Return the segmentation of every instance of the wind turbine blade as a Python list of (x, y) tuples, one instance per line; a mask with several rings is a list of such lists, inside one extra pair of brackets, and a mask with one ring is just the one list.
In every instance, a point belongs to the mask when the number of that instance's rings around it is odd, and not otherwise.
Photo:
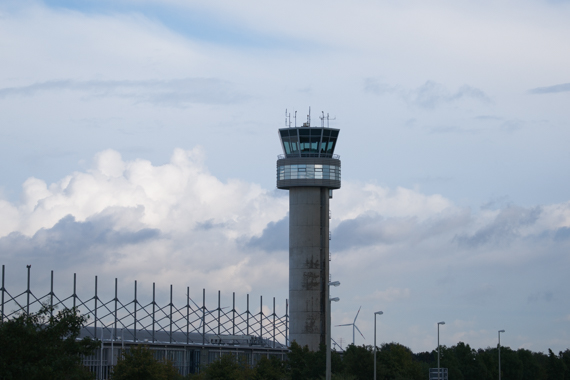
[(354, 324), (343, 324), (339, 325), (335, 325), (335, 327), (347, 326), (351, 326)]
[(364, 339), (365, 339), (364, 335), (362, 333), (356, 325), (353, 326), (356, 328), (356, 329)]
[(356, 315), (353, 323), (356, 323), (357, 318), (361, 309), (361, 307), (360, 307)]
[(195, 301), (191, 298), (189, 296), (190, 301), (195, 305), (197, 309), (201, 309), (201, 307), (197, 305)]

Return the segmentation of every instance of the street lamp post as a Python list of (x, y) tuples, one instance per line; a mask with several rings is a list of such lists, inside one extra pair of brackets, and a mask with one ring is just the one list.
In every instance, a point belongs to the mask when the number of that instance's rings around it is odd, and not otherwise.
[(338, 297), (330, 298), (330, 286), (334, 286), (336, 287), (340, 285), (340, 281), (328, 282), (329, 292), (327, 292), (328, 301), (326, 305), (328, 309), (326, 312), (327, 316), (327, 321), (326, 344), (326, 380), (331, 380), (331, 306), (332, 302), (337, 302), (340, 300)]
[(501, 380), (501, 367), (500, 350), (501, 345), (500, 342), (500, 333), (504, 333), (506, 331), (504, 330), (499, 330), (498, 333), (498, 352), (499, 370), (499, 380)]
[(376, 364), (376, 354), (377, 350), (376, 337), (376, 319), (377, 315), (382, 315), (383, 313), (382, 311), (378, 311), (374, 313), (374, 380), (376, 380)]
[(443, 321), (437, 323), (438, 327), (438, 380), (440, 380), (440, 348), (439, 333), (439, 329), (440, 325), (445, 325), (445, 322)]

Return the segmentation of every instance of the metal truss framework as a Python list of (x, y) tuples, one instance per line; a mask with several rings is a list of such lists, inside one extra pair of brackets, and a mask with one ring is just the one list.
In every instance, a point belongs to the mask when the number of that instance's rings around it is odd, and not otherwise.
[(22, 313), (29, 313), (30, 309), (36, 310), (43, 305), (50, 305), (52, 309), (77, 307), (82, 315), (91, 315), (83, 330), (87, 336), (104, 341), (136, 342), (216, 347), (220, 346), (245, 345), (268, 349), (286, 349), (289, 344), (288, 327), (288, 300), (285, 315), (279, 317), (275, 311), (275, 298), (273, 298), (273, 311), (270, 315), (263, 313), (263, 298), (260, 297), (259, 312), (253, 313), (250, 309), (249, 295), (247, 295), (246, 310), (241, 312), (236, 309), (235, 292), (233, 294), (233, 304), (231, 310), (220, 306), (221, 294), (218, 290), (217, 308), (208, 309), (206, 305), (206, 291), (202, 290), (202, 303), (200, 307), (190, 296), (190, 288), (186, 288), (186, 305), (176, 306), (173, 302), (173, 287), (170, 285), (170, 302), (162, 306), (156, 302), (156, 290), (154, 282), (151, 303), (142, 304), (137, 297), (137, 281), (134, 282), (134, 299), (125, 302), (118, 299), (118, 282), (115, 278), (114, 297), (109, 300), (102, 299), (98, 294), (97, 276), (95, 276), (94, 296), (82, 300), (77, 294), (76, 273), (73, 277), (73, 294), (61, 298), (54, 293), (54, 277), (52, 269), (50, 291), (46, 294), (37, 297), (30, 289), (30, 266), (27, 266), (27, 289), (17, 294), (9, 292), (5, 285), (5, 266), (2, 265), (0, 324)]

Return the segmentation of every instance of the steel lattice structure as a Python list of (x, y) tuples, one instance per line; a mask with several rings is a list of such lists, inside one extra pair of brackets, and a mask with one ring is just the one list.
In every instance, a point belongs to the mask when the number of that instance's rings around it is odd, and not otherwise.
[(208, 362), (225, 352), (232, 352), (249, 355), (247, 360), (255, 361), (255, 355), (276, 354), (284, 355), (289, 344), (288, 327), (288, 301), (286, 300), (286, 315), (278, 316), (275, 310), (275, 298), (273, 298), (273, 313), (263, 313), (263, 298), (260, 297), (259, 312), (253, 312), (250, 308), (250, 298), (247, 294), (245, 311), (237, 311), (234, 291), (232, 307), (221, 307), (221, 292), (218, 291), (217, 308), (208, 308), (206, 304), (206, 290), (202, 290), (202, 306), (198, 305), (190, 296), (190, 288), (186, 287), (186, 304), (181, 306), (173, 304), (173, 286), (170, 285), (170, 301), (162, 304), (156, 300), (156, 287), (153, 282), (152, 301), (142, 304), (137, 293), (137, 281), (134, 282), (134, 298), (125, 302), (118, 297), (118, 279), (114, 285), (114, 296), (106, 300), (98, 294), (98, 277), (95, 276), (93, 295), (82, 299), (77, 293), (77, 275), (73, 275), (73, 293), (60, 297), (54, 291), (54, 274), (51, 270), (50, 291), (37, 296), (30, 288), (30, 266), (27, 266), (27, 288), (20, 292), (12, 292), (5, 286), (5, 265), (2, 269), (0, 324), (22, 313), (38, 310), (42, 305), (48, 305), (55, 309), (77, 307), (81, 314), (91, 316), (81, 332), (81, 337), (89, 336), (102, 342), (101, 352), (83, 361), (96, 372), (99, 379), (107, 378), (110, 366), (114, 365), (118, 356), (118, 349), (129, 345), (143, 343), (151, 346), (171, 348), (170, 352), (154, 355), (164, 357), (171, 357), (175, 349), (184, 349), (183, 365), (177, 364), (182, 374), (194, 372), (186, 362), (192, 350), (193, 370)]

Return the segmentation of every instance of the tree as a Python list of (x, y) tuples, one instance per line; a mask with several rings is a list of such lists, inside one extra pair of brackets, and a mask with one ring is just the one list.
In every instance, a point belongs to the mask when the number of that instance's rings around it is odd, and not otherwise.
[(248, 363), (240, 360), (236, 360), (235, 356), (231, 354), (224, 354), (218, 359), (207, 366), (204, 371), (203, 375), (206, 380), (242, 380), (251, 379), (253, 375), (253, 371)]
[(537, 359), (538, 355), (528, 350), (522, 348), (517, 351), (517, 355), (522, 365), (523, 375), (521, 380), (541, 380), (546, 378), (546, 374), (544, 369), (540, 365)]
[[(325, 345), (320, 345), (319, 351), (313, 352), (309, 350), (307, 346), (302, 347), (295, 342), (292, 342), (289, 352), (287, 356), (288, 359), (285, 365), (285, 373), (289, 375), (291, 380), (300, 380), (319, 379), (324, 378), (325, 374), (326, 360), (326, 349)], [(331, 373), (337, 377), (343, 372), (344, 362), (341, 358), (339, 353), (333, 351), (331, 354)]]
[(361, 346), (357, 346), (351, 343), (346, 349), (343, 356), (344, 369), (346, 374), (353, 376), (357, 379), (369, 379), (373, 377), (373, 354), (372, 347), (363, 345)]
[(113, 367), (111, 378), (114, 380), (172, 380), (181, 379), (181, 376), (177, 370), (170, 361), (160, 361), (154, 358), (153, 353), (147, 346), (141, 345), (131, 346), (129, 350), (122, 352), (116, 366)]
[(378, 370), (377, 374), (379, 378), (388, 379), (425, 379), (427, 376), (427, 369), (425, 372), (420, 362), (416, 360), (412, 352), (409, 348), (397, 343), (391, 342), (393, 343), (383, 344), (379, 352), (377, 352)]
[(564, 379), (564, 374), (566, 369), (562, 357), (557, 356), (550, 348), (548, 351), (549, 352), (547, 366), (546, 371), (547, 369), (548, 380), (553, 380), (557, 379), (561, 380)]
[(559, 354), (559, 356), (564, 364), (565, 368), (564, 380), (565, 379), (566, 379), (570, 380), (570, 349), (566, 349), (563, 353), (562, 350)]
[(285, 366), (283, 361), (273, 355), (270, 359), (263, 357), (257, 362), (254, 371), (253, 380), (280, 380), (286, 378), (285, 371)]
[(93, 375), (82, 365), (82, 355), (91, 355), (98, 346), (97, 342), (89, 338), (77, 339), (81, 329), (88, 318), (79, 314), (77, 308), (62, 310), (53, 315), (54, 309), (48, 306), (43, 306), (37, 313), (21, 314), (15, 318), (4, 322), (0, 326), (0, 371), (3, 380), (20, 379), (27, 379), (31, 380), (40, 379), (44, 380), (59, 379), (93, 379)]

